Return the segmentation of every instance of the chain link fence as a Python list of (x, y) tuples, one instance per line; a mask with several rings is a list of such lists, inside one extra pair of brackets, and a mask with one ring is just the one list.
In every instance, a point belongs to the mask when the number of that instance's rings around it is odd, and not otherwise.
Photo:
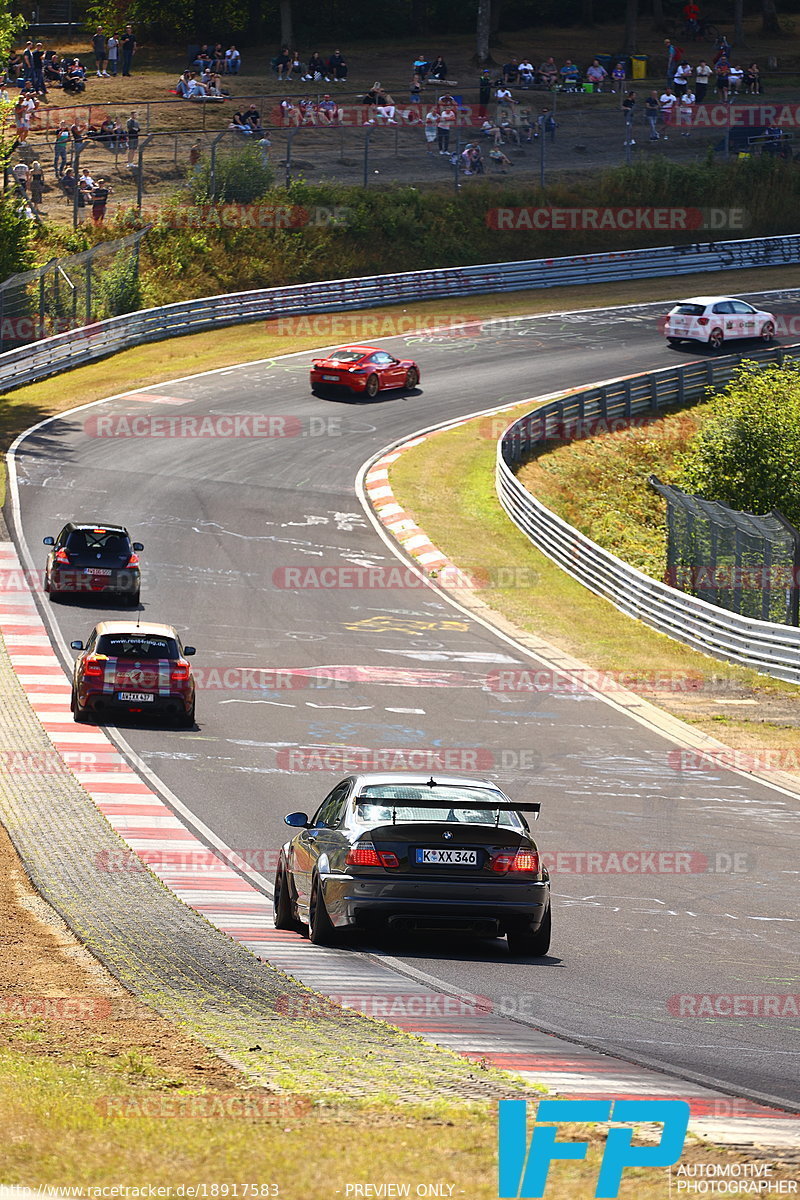
[(118, 240), (101, 242), (87, 251), (60, 259), (56, 258), (34, 270), (12, 276), (0, 285), (0, 353), (70, 330), (90, 325), (107, 317), (139, 309), (138, 272), (139, 246), (147, 228)]
[(665, 581), (671, 586), (732, 612), (760, 620), (796, 626), (800, 623), (800, 533), (777, 511), (761, 516), (735, 510), (724, 504), (688, 494), (651, 476), (649, 483), (667, 503), (667, 567)]

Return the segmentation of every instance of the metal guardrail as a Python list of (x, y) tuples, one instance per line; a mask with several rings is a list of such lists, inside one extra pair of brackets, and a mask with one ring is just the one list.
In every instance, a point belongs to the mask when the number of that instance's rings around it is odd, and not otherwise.
[(406, 299), (411, 301), (577, 284), (582, 285), (634, 278), (667, 277), (691, 273), (800, 262), (800, 235), (620, 251), (612, 253), (424, 271), (312, 283), (203, 298), (146, 310), (102, 321), (43, 340), (31, 346), (0, 355), (0, 391), (6, 391), (138, 344), (238, 323), (334, 310), (351, 310), (389, 305)]
[(524, 488), (511, 469), (550, 437), (581, 436), (640, 417), (647, 418), (702, 395), (708, 387), (724, 388), (743, 360), (782, 364), (785, 359), (800, 359), (800, 343), (640, 374), (575, 392), (535, 409), (511, 425), (499, 440), (496, 468), (496, 488), (501, 504), (510, 518), (544, 554), (590, 590), (612, 602), (620, 611), (702, 652), (795, 683), (800, 683), (800, 629), (744, 617), (674, 589), (639, 571), (601, 547), (542, 504)]

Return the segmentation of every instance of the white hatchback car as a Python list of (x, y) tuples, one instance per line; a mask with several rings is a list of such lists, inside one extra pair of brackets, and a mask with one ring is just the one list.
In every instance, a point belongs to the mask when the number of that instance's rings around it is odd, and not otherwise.
[(775, 335), (775, 319), (773, 314), (758, 310), (743, 300), (732, 297), (700, 297), (688, 298), (674, 306), (667, 316), (664, 328), (664, 334), (669, 344), (673, 346), (684, 340), (694, 340), (707, 343), (712, 350), (720, 350), (725, 342), (735, 339), (759, 338), (765, 343), (770, 343)]

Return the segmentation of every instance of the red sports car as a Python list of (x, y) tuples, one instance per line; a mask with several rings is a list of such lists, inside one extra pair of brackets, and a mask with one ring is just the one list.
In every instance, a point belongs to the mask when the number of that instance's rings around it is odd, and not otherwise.
[(380, 390), (403, 388), (408, 390), (415, 389), (420, 379), (420, 369), (414, 360), (399, 360), (386, 351), (378, 348), (360, 345), (340, 347), (326, 358), (314, 360), (310, 374), (311, 390), (316, 394), (337, 388), (342, 388), (374, 398)]

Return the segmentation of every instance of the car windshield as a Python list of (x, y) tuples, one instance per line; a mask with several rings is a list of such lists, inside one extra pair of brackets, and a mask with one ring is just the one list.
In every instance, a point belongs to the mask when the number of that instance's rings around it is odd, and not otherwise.
[(698, 304), (684, 303), (676, 306), (673, 310), (673, 314), (678, 315), (702, 316), (705, 311), (705, 306)]
[[(501, 803), (509, 803), (504, 796), (491, 790), (465, 787), (444, 787), (432, 789), (424, 785), (393, 784), (389, 785), (367, 785), (360, 791), (355, 807), (356, 819), (365, 824), (372, 825), (378, 822), (425, 822), (497, 825), (498, 810), (472, 809), (466, 806), (471, 802), (485, 803), (494, 799)], [(516, 812), (500, 811), (499, 824), (504, 827), (520, 830), (525, 826)], [(448, 801), (452, 806), (448, 808), (431, 807), (429, 803), (433, 795), (439, 801)]]
[(67, 538), (66, 547), (71, 553), (80, 554), (89, 554), (95, 557), (99, 556), (103, 559), (117, 559), (123, 556), (129, 557), (131, 553), (131, 545), (128, 536), (117, 531), (96, 528), (72, 531)]
[(339, 350), (331, 353), (329, 357), (329, 361), (350, 362), (358, 361), (364, 357), (364, 351), (360, 350)]
[(181, 657), (175, 639), (149, 634), (137, 634), (133, 633), (127, 634), (103, 635), (98, 640), (95, 653), (117, 658), (130, 658), (138, 661), (166, 659), (174, 660)]

